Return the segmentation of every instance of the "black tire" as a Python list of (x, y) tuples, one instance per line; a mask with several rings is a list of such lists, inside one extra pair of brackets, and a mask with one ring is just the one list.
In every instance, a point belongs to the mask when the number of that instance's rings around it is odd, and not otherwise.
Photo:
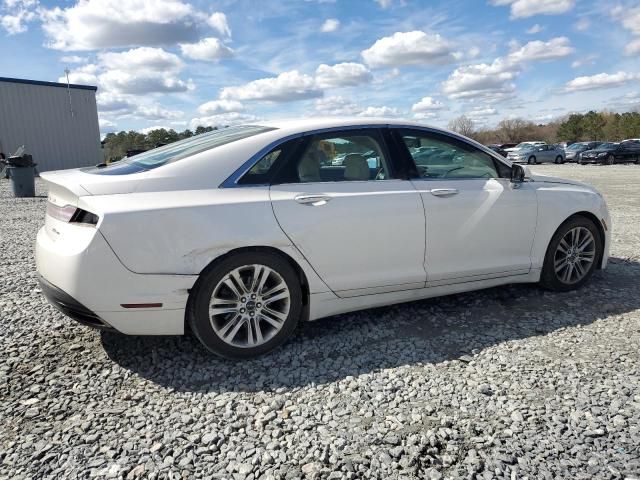
[(606, 162), (607, 165), (613, 165), (615, 162), (615, 157), (611, 154), (609, 154), (606, 158), (605, 162)]
[[(192, 292), (187, 313), (187, 321), (196, 338), (211, 352), (228, 359), (246, 359), (262, 355), (278, 347), (290, 337), (296, 328), (302, 312), (302, 295), (301, 282), (297, 273), (287, 260), (277, 254), (266, 252), (242, 252), (228, 257), (203, 272)], [(281, 328), (271, 339), (256, 347), (239, 347), (231, 345), (223, 340), (215, 331), (210, 320), (209, 303), (214, 289), (227, 274), (237, 268), (253, 264), (267, 266), (281, 276), (288, 288), (290, 297), (289, 312)]]
[[(562, 224), (555, 233), (550, 242), (546, 253), (541, 275), (540, 284), (545, 288), (550, 290), (564, 292), (578, 289), (588, 281), (597, 267), (602, 257), (604, 239), (602, 239), (599, 231), (593, 221), (588, 218), (581, 216), (573, 216)], [(590, 231), (595, 241), (595, 251), (594, 260), (583, 278), (575, 283), (569, 284), (565, 283), (559, 279), (554, 267), (555, 254), (561, 241), (566, 234), (575, 227), (584, 227)]]
[(562, 156), (558, 155), (555, 160), (555, 163), (558, 164), (563, 164), (564, 162)]
[(535, 156), (531, 156), (531, 158), (530, 156), (527, 162), (529, 164), (536, 164), (536, 158)]

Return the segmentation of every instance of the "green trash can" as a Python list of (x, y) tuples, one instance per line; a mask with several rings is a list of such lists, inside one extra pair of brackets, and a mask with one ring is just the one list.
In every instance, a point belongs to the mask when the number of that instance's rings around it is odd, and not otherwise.
[(29, 166), (19, 167), (17, 166), (7, 166), (8, 173), (12, 186), (13, 193), (15, 197), (35, 197), (35, 166)]

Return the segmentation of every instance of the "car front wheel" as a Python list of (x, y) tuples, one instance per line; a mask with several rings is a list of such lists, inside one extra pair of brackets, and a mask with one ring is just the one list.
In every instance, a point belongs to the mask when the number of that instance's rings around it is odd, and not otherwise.
[(225, 259), (202, 274), (194, 290), (187, 317), (192, 332), (208, 350), (225, 358), (236, 359), (250, 358), (269, 352), (284, 342), (294, 332), (302, 310), (302, 292), (299, 277), (290, 264), (279, 255), (266, 252), (243, 252)]
[(609, 165), (613, 165), (615, 163), (615, 159), (613, 155), (608, 155), (606, 158), (606, 164)]
[(530, 156), (527, 163), (530, 164), (535, 164), (536, 162), (536, 158), (535, 156), (531, 156), (531, 158)]
[(556, 164), (560, 164), (564, 163), (562, 156), (561, 157), (560, 155), (556, 157), (555, 162)]
[(597, 262), (601, 257), (603, 247), (599, 232), (596, 226), (589, 218), (578, 216), (567, 220), (555, 233), (549, 245), (546, 253), (540, 281), (543, 286), (549, 289), (559, 291), (569, 291), (580, 287), (590, 278), (597, 266)]

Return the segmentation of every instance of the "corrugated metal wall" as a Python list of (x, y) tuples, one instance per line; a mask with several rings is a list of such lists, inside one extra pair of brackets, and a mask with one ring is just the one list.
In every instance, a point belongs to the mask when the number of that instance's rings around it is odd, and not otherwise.
[(25, 145), (26, 152), (31, 154), (39, 172), (53, 170), (82, 167), (100, 163), (102, 158), (95, 91), (75, 88), (70, 89), (74, 115), (71, 115), (67, 88), (0, 81), (0, 150), (7, 156), (12, 153), (21, 145)]

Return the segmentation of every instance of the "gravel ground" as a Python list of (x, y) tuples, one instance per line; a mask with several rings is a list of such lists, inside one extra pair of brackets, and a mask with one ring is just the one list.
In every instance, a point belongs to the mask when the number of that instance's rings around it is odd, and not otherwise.
[(46, 477), (291, 479), (298, 478), (494, 478), (523, 479), (640, 478), (640, 263), (638, 246), (640, 238), (640, 166), (534, 166), (536, 171), (594, 182), (605, 193), (612, 212), (615, 232), (610, 267), (580, 291), (564, 294), (545, 292), (534, 286), (513, 286), (349, 314), (305, 325), (287, 345), (262, 359), (234, 364), (211, 356), (190, 337), (129, 337), (93, 331), (75, 324), (46, 304), (38, 289), (34, 272), (33, 241), (44, 216), (45, 198), (11, 199), (7, 180), (0, 180), (0, 413), (0, 478)]

